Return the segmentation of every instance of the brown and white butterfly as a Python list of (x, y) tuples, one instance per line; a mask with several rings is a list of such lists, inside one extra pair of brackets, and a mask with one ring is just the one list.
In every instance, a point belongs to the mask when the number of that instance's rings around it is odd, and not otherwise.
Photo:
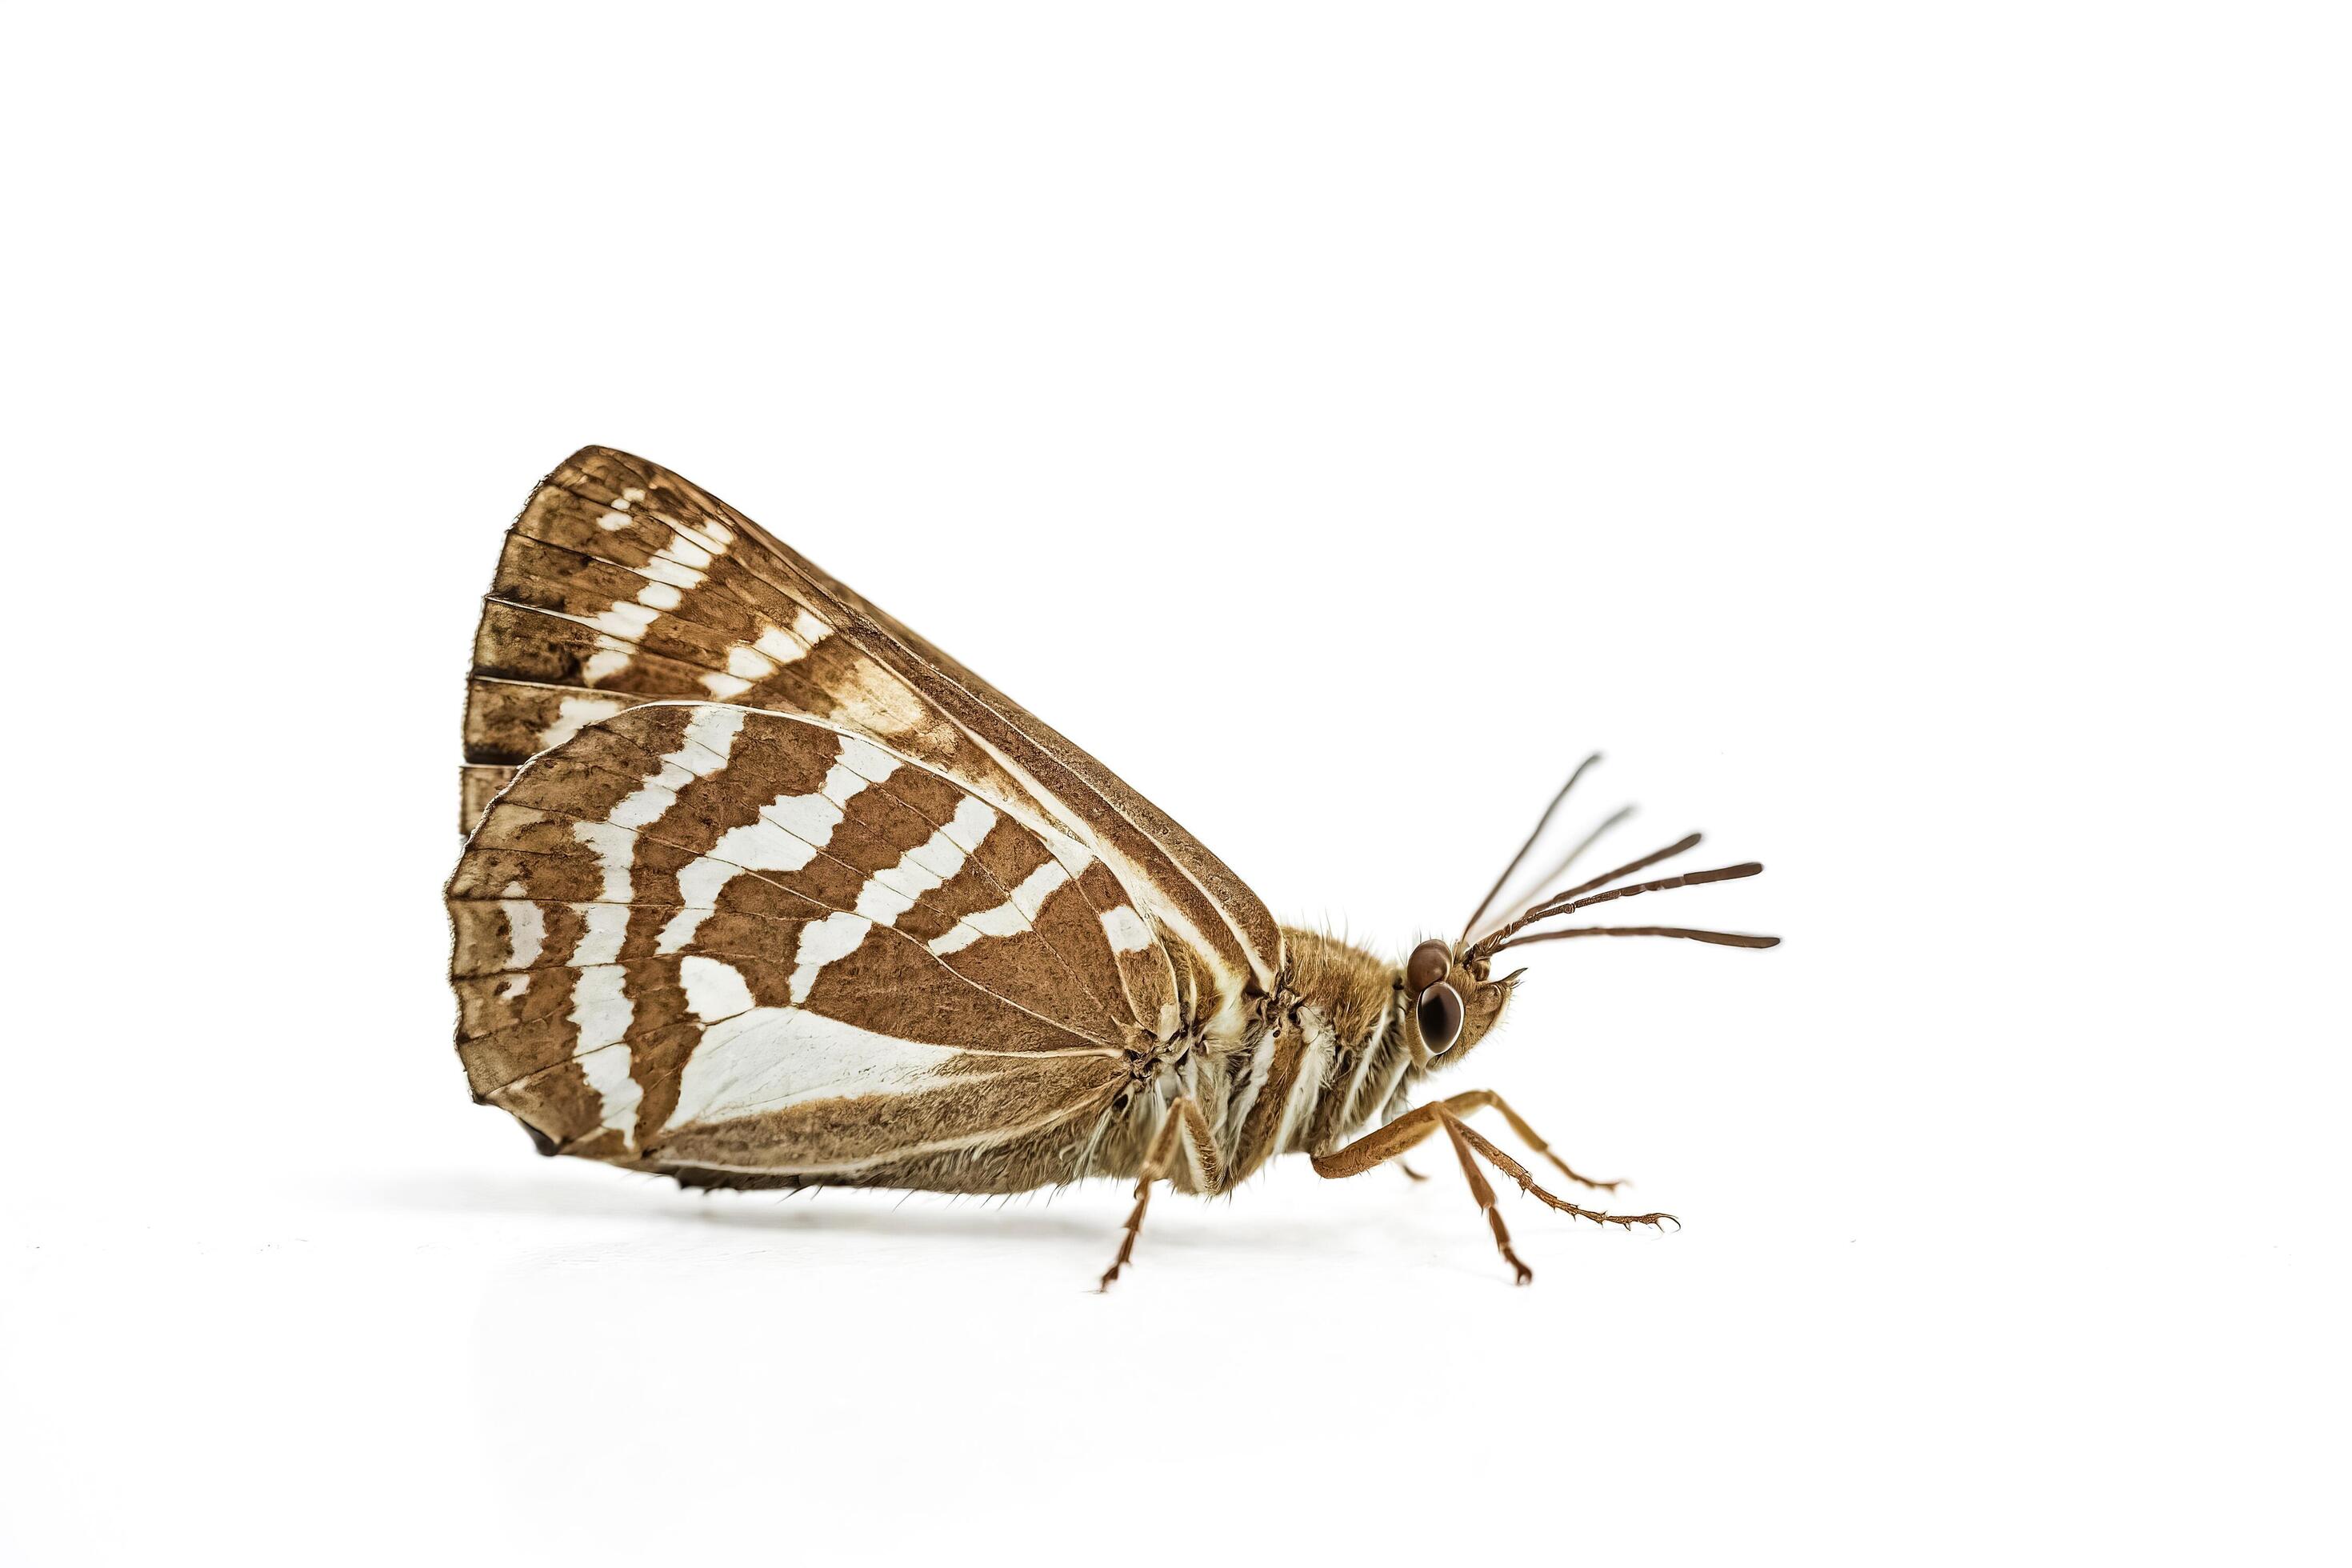
[(1762, 948), (1777, 939), (1662, 927), (1546, 927), (1576, 909), (1639, 892), (1755, 873), (1754, 864), (1625, 886), (1622, 879), (1696, 842), (1694, 837), (1543, 900), (1496, 901), (1528, 849), (1524, 846), (1456, 942), (1426, 941), (1400, 963), (1317, 931), (1278, 927), (1257, 895), (1182, 828), (1053, 729), (719, 500), (653, 463), (592, 447), (544, 479), (511, 529), (478, 631), (465, 720), (464, 850), (449, 886), (460, 1053), (478, 1099), (515, 1114), (543, 1152), (584, 1156), (707, 1187), (850, 1185), (1004, 1194), (1104, 1175), (1136, 1179), (1136, 1200), (1106, 1286), (1129, 1258), (1155, 1181), (1199, 1194), (1228, 1191), (1280, 1152), (1305, 1152), (1324, 1176), (1359, 1174), (1441, 1131), (1453, 1144), (1503, 1255), (1524, 1281), (1480, 1160), (1561, 1212), (1630, 1227), (1671, 1216), (1603, 1214), (1560, 1200), (1464, 1120), (1486, 1106), (1569, 1178), (1586, 1184), (1496, 1094), (1480, 1089), (1404, 1109), (1427, 1073), (1466, 1057), (1499, 1019), (1520, 976), (1491, 973), (1496, 954), (1530, 941), (1642, 933)]

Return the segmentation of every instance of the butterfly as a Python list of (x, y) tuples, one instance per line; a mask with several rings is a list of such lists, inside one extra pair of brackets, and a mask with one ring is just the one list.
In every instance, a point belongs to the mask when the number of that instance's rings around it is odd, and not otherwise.
[[(1304, 1153), (1325, 1177), (1355, 1176), (1444, 1135), (1517, 1281), (1532, 1277), (1513, 1248), (1483, 1163), (1558, 1211), (1620, 1227), (1671, 1222), (1667, 1214), (1609, 1214), (1561, 1199), (1466, 1120), (1484, 1108), (1570, 1181), (1590, 1187), (1501, 1097), (1479, 1089), (1408, 1106), (1425, 1078), (1468, 1057), (1501, 1018), (1526, 971), (1495, 974), (1499, 954), (1537, 941), (1646, 934), (1765, 948), (1779, 939), (1673, 927), (1555, 925), (1573, 911), (1629, 896), (1756, 874), (1753, 863), (1629, 884), (1624, 879), (1696, 844), (1696, 836), (1553, 894), (1504, 901), (1502, 893), (1585, 768), (1571, 775), (1457, 939), (1423, 941), (1400, 962), (1316, 931), (1279, 926), (1248, 885), (1165, 814), (1023, 707), (710, 494), (642, 458), (590, 447), (546, 477), (510, 528), (477, 632), (464, 720), (463, 852), (447, 887), (460, 1056), (477, 1100), (511, 1112), (543, 1152), (597, 1160), (699, 1187), (867, 1186), (998, 1194), (1100, 1177), (1133, 1178), (1136, 1195), (1104, 1287), (1129, 1262), (1156, 1183), (1201, 1195), (1229, 1191), (1280, 1153)], [(1610, 823), (1535, 881), (1549, 886)]]

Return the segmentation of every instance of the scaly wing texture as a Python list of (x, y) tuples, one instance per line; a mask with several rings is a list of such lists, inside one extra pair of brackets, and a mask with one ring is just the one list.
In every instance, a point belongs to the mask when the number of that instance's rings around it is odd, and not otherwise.
[(1129, 1047), (1143, 1037), (1118, 960), (1150, 938), (1130, 904), (1097, 908), (1085, 889), (1097, 861), (1077, 839), (1002, 809), (924, 763), (836, 725), (732, 705), (659, 702), (591, 723), (520, 769), (470, 837), (446, 892), (456, 931), (453, 978), (460, 1001), (459, 1049), (478, 1097), (512, 1111), (546, 1149), (721, 1183), (814, 1180), (999, 1192), (1076, 1173), (1128, 1073)]
[(541, 483), (511, 531), (478, 632), (467, 713), (464, 812), (470, 825), (521, 761), (634, 704), (666, 699), (715, 700), (821, 720), (887, 746), (992, 805), (1074, 837), (1095, 859), (1085, 890), (1100, 914), (1132, 899), (1155, 941), (1118, 951), (1122, 986), (1136, 1018), (1164, 1034), (1186, 1013), (1212, 1017), (1270, 992), (1282, 961), (1281, 934), (1262, 902), (1214, 856), (1102, 765), (977, 677), (713, 497), (656, 465), (604, 447), (580, 451)]

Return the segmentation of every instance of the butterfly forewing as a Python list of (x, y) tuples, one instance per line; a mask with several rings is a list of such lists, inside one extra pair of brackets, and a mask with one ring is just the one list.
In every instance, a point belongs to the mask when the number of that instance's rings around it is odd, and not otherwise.
[(1094, 859), (1076, 879), (1099, 916), (1130, 906), (1143, 917), (1110, 935), (1123, 986), (1147, 1026), (1168, 1030), (1179, 1016), (1177, 970), (1202, 977), (1203, 1011), (1214, 1013), (1266, 992), (1281, 963), (1281, 937), (1265, 906), (1213, 855), (1090, 757), (951, 659), (709, 495), (651, 463), (592, 447), (562, 465), (535, 494), (513, 530), (480, 627), (467, 710), (467, 808), (470, 813), (509, 767), (632, 704), (667, 697), (712, 700), (817, 719), (867, 736), (985, 801), (1075, 839)]

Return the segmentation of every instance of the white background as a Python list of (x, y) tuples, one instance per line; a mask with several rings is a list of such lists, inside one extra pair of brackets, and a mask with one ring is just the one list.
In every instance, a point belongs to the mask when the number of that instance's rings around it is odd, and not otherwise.
[[(13, 902), (0, 1294), (0, 1554), (12, 1563), (716, 1563), (2343, 1561), (2347, 1372), (2344, 695), (2347, 34), (2331, 6), (1292, 6), (772, 9), (20, 7), (5, 24)], [(538, 1160), (505, 1117), (467, 1105), (443, 979), (461, 669), (501, 531), (539, 474), (586, 441), (626, 447), (716, 489), (1024, 700), (1174, 813), (1294, 921), (1329, 921), (1390, 951), (1459, 921), (1570, 762), (1605, 746), (1571, 827), (1634, 798), (1626, 857), (1696, 826), (1767, 877), (1650, 901), (1646, 916), (1786, 934), (1771, 953), (1625, 942), (1542, 948), (1516, 1016), (1453, 1087), (1498, 1087), (1565, 1151), (1685, 1219), (1681, 1234), (1603, 1234), (1507, 1199), (1535, 1285), (1513, 1289), (1445, 1156), (1339, 1184), (1284, 1167), (1223, 1204), (1162, 1200), (1129, 1279), (1095, 1297), (1127, 1194), (1106, 1185), (1000, 1205), (887, 1194), (696, 1197), (601, 1166)]]

